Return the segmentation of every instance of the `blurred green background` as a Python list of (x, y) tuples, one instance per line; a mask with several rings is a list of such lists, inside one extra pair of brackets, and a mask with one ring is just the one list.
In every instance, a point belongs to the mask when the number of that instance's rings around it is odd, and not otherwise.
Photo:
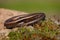
[(22, 11), (30, 13), (35, 12), (44, 12), (48, 15), (53, 14), (58, 14), (59, 16), (60, 12), (60, 0), (0, 0), (0, 8), (6, 8), (16, 10)]

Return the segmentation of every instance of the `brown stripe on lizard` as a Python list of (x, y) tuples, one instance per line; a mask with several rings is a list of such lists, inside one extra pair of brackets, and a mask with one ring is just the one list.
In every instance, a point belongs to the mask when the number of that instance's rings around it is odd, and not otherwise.
[(42, 20), (45, 20), (45, 14), (43, 13), (31, 13), (33, 14), (28, 14), (15, 16), (6, 20), (4, 24), (5, 27), (6, 25), (6, 28), (11, 29), (16, 27), (20, 27), (22, 25), (26, 24), (27, 26), (32, 25)]

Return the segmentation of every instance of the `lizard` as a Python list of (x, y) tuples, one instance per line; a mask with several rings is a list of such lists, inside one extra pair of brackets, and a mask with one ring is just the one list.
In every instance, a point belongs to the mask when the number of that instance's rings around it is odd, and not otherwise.
[(20, 15), (12, 17), (8, 19), (4, 22), (4, 26), (8, 29), (11, 29), (16, 27), (20, 27), (22, 25), (26, 24), (27, 26), (35, 24), (40, 21), (43, 20), (45, 20), (46, 15), (44, 14), (46, 13), (32, 13), (30, 14)]

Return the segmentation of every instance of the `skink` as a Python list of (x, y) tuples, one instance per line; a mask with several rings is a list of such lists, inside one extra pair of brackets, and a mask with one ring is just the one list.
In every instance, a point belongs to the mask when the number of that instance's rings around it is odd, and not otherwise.
[(4, 27), (5, 25), (7, 29), (11, 29), (16, 27), (20, 27), (22, 25), (26, 24), (27, 26), (32, 25), (42, 20), (45, 20), (45, 16), (46, 17), (44, 13), (31, 13), (33, 14), (28, 14), (15, 16), (6, 20), (4, 24)]

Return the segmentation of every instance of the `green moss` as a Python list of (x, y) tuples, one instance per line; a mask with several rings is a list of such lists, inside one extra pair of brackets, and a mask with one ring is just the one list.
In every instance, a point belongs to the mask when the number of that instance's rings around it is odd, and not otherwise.
[[(27, 28), (27, 26), (24, 27), (21, 27), (17, 31), (12, 31), (12, 32), (10, 32), (8, 36), (9, 36), (9, 40), (23, 40), (24, 39), (24, 40), (41, 40), (39, 38), (41, 38), (43, 40), (43, 37), (48, 39), (48, 40), (53, 39), (56, 35), (58, 33), (58, 29), (56, 28), (56, 29), (54, 29), (55, 28), (54, 26), (56, 25), (51, 21), (50, 20), (46, 20), (44, 22), (42, 22), (41, 26), (38, 25), (39, 24), (35, 25), (36, 26), (36, 28), (34, 27), (34, 29), (31, 32), (30, 29)], [(37, 27), (39, 26), (39, 28), (37, 29)], [(50, 27), (54, 27), (54, 28), (50, 28)], [(50, 25), (49, 27), (48, 25)], [(57, 27), (57, 25), (56, 26)], [(49, 38), (51, 38), (49, 39)], [(52, 24), (53, 23), (53, 24)], [(38, 26), (37, 25), (38, 25)]]

